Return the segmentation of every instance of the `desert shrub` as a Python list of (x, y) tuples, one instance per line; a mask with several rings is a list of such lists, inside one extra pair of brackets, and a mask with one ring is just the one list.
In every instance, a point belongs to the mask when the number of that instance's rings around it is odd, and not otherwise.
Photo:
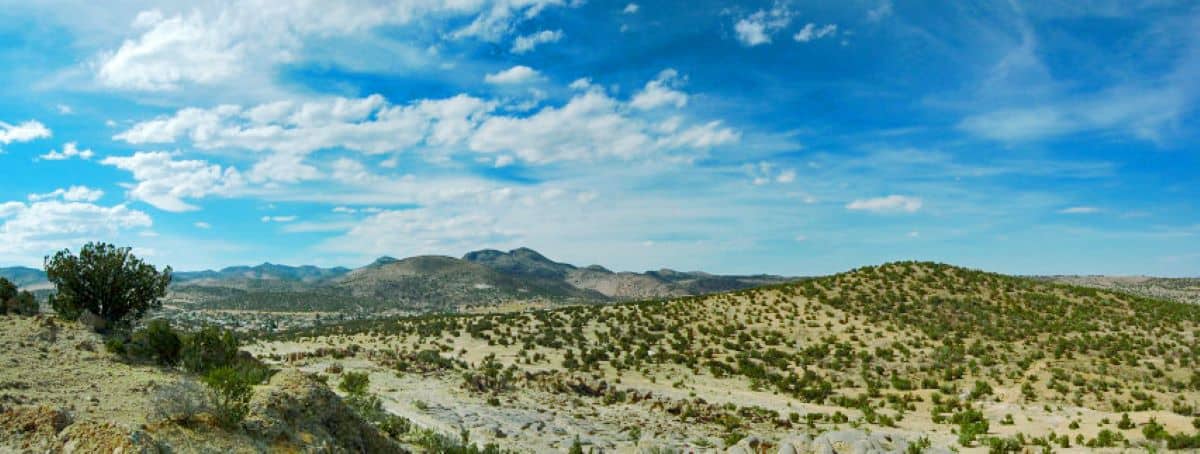
[(166, 267), (162, 272), (133, 255), (128, 248), (120, 248), (104, 243), (88, 243), (82, 247), (78, 256), (72, 254), (70, 250), (63, 250), (44, 260), (48, 280), (55, 285), (57, 292), (54, 306), (64, 317), (77, 316), (84, 308), (113, 324), (128, 324), (141, 316), (149, 309), (161, 307), (159, 299), (163, 297), (171, 280), (171, 267)]
[(159, 388), (151, 396), (152, 419), (163, 420), (178, 423), (186, 423), (200, 413), (214, 413), (210, 393), (199, 383), (189, 379), (183, 379)]
[(987, 445), (989, 450), (989, 454), (996, 454), (1017, 453), (1022, 452), (1023, 448), (1022, 444), (1017, 438), (1004, 438), (994, 437), (987, 440)]
[(1135, 424), (1131, 420), (1128, 413), (1123, 413), (1120, 420), (1117, 425), (1118, 429), (1124, 430), (1128, 430), (1134, 428)]
[(348, 396), (345, 400), (346, 405), (364, 420), (378, 428), (393, 438), (398, 439), (412, 430), (412, 423), (408, 419), (390, 413), (384, 410), (379, 397), (362, 394)]
[(123, 338), (114, 336), (105, 340), (105, 349), (109, 352), (114, 354), (123, 356), (127, 354), (127, 349), (125, 340)]
[[(18, 293), (18, 289), (15, 284), (5, 278), (0, 277), (0, 302), (4, 302), (15, 297)], [(0, 314), (4, 314), (4, 308), (0, 306)]]
[(6, 300), (3, 304), (6, 308), (4, 312), (27, 316), (32, 316), (40, 313), (40, 307), (32, 293), (25, 291), (21, 291), (13, 297)]
[(369, 377), (367, 373), (363, 372), (347, 372), (342, 374), (342, 378), (338, 386), (339, 389), (352, 396), (362, 396), (366, 395), (369, 383)]
[(238, 350), (238, 341), (232, 332), (215, 327), (209, 326), (183, 339), (180, 355), (181, 366), (188, 371), (200, 373), (220, 367), (233, 364), (236, 359)]
[(178, 363), (182, 342), (179, 335), (166, 320), (157, 319), (151, 321), (143, 328), (133, 333), (126, 345), (126, 352), (133, 358), (143, 360), (150, 360), (162, 365), (174, 365)]
[(259, 372), (251, 368), (224, 366), (209, 371), (204, 377), (203, 380), (213, 393), (213, 400), (215, 412), (219, 421), (227, 427), (232, 427), (244, 418), (248, 410), (248, 402), (255, 384), (260, 383), (263, 379)]

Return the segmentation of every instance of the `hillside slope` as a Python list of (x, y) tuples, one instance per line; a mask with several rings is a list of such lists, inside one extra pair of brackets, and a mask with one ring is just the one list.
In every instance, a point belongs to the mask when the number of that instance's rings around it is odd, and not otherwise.
[[(573, 432), (600, 446), (624, 450), (653, 441), (684, 448), (729, 445), (749, 434), (777, 441), (800, 432), (813, 436), (852, 425), (910, 440), (927, 438), (937, 445), (976, 449), (991, 444), (1101, 449), (1200, 446), (1200, 437), (1191, 437), (1200, 404), (1200, 307), (1119, 293), (1047, 283), (931, 263), (900, 262), (789, 284), (658, 302), (578, 307), (523, 313), (450, 317), (440, 316), (357, 323), (330, 330), (309, 330), (260, 346), (258, 351), (312, 351), (316, 345), (362, 349), (371, 360), (360, 365), (373, 370), (423, 370), (425, 375), (405, 380), (431, 396), (449, 385), (438, 406), (471, 405), (472, 415), (411, 409), (422, 397), (382, 390), (407, 417), (486, 425), (514, 413), (568, 433), (519, 431), (493, 441), (535, 451), (561, 447)], [(576, 419), (541, 419), (546, 407), (572, 415)], [(500, 408), (472, 405), (497, 395)], [(316, 368), (330, 359), (317, 355), (303, 363)], [(644, 428), (630, 437), (628, 427)], [(440, 355), (449, 362), (427, 362)]]
[[(67, 452), (184, 453), (217, 452), (247, 453), (280, 452), (404, 452), (403, 447), (363, 420), (325, 385), (295, 370), (282, 370), (252, 392), (246, 419), (238, 427), (224, 428), (199, 404), (200, 394), (187, 394), (184, 389), (204, 389), (193, 378), (173, 369), (129, 363), (104, 350), (102, 337), (75, 324), (44, 315), (29, 318), (0, 315), (0, 372), (0, 452)], [(179, 409), (191, 408), (194, 413), (177, 422), (172, 420)]]

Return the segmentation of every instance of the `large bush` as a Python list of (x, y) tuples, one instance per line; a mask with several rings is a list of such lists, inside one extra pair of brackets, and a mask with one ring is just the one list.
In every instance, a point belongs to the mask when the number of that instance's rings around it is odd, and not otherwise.
[(32, 293), (26, 291), (21, 291), (14, 296), (5, 300), (0, 300), (0, 307), (4, 308), (0, 310), (0, 314), (4, 312), (28, 316), (37, 315), (40, 311), (40, 307)]
[(0, 277), (0, 314), (6, 313), (6, 305), (4, 303), (13, 298), (17, 295), (17, 286), (5, 278)]
[(133, 255), (129, 248), (119, 248), (106, 243), (89, 243), (81, 248), (78, 257), (69, 250), (63, 250), (44, 260), (47, 277), (57, 288), (54, 304), (55, 309), (65, 318), (77, 317), (83, 310), (88, 310), (112, 324), (129, 324), (150, 309), (161, 307), (160, 299), (164, 296), (171, 279), (171, 268), (167, 267), (160, 271)]
[(213, 392), (214, 396), (213, 401), (218, 419), (225, 427), (232, 427), (241, 421), (248, 412), (248, 405), (254, 385), (261, 383), (265, 376), (258, 371), (253, 369), (230, 366), (225, 366), (211, 370), (204, 376), (203, 380)]
[(127, 353), (136, 359), (151, 360), (161, 365), (171, 366), (178, 363), (182, 346), (182, 341), (179, 335), (166, 320), (157, 319), (151, 321), (143, 328), (134, 332), (125, 346)]
[(198, 373), (233, 364), (237, 356), (238, 350), (238, 341), (232, 332), (215, 327), (210, 326), (184, 338), (181, 353), (181, 364), (185, 370)]

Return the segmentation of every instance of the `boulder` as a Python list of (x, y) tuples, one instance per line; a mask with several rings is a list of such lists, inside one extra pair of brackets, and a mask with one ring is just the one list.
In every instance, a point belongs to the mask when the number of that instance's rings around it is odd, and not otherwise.
[(307, 452), (405, 452), (399, 445), (359, 417), (331, 390), (324, 384), (297, 369), (286, 369), (275, 374), (268, 383), (256, 389), (249, 403), (249, 412), (242, 425), (248, 434), (271, 441), (304, 448)]

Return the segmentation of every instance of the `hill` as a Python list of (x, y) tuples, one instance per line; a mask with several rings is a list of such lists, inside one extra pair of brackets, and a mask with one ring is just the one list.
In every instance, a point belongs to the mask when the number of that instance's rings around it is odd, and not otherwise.
[(1156, 298), (1192, 304), (1200, 304), (1200, 278), (1163, 278), (1143, 276), (1039, 276), (1038, 279), (1072, 285), (1119, 291), (1152, 298)]
[(31, 290), (38, 290), (50, 287), (45, 272), (39, 269), (18, 266), (14, 267), (0, 268), (0, 278), (4, 278), (15, 284), (21, 288)]
[(279, 371), (265, 383), (255, 386), (248, 402), (245, 418), (236, 428), (219, 425), (204, 390), (195, 378), (177, 369), (133, 363), (105, 350), (102, 337), (76, 324), (45, 315), (30, 318), (0, 315), (0, 364), (6, 365), (0, 372), (0, 452), (198, 453), (203, 452), (407, 452), (404, 447), (362, 419), (355, 411), (324, 384), (292, 368)]
[(495, 310), (506, 305), (537, 307), (577, 304), (592, 304), (719, 292), (784, 282), (789, 279), (777, 276), (718, 276), (705, 273), (664, 270), (641, 273), (624, 272), (616, 273), (597, 265), (582, 268), (554, 261), (531, 249), (521, 248), (509, 251), (485, 250), (469, 252), (461, 259), (444, 256), (421, 256), (402, 259), (383, 257), (368, 265), (352, 270), (341, 268), (294, 267), (266, 264), (253, 267), (229, 267), (219, 271), (177, 272), (169, 300), (176, 306), (190, 309), (283, 312), (329, 312), (361, 318), (439, 311)]
[(661, 446), (687, 450), (730, 446), (740, 443), (812, 447), (839, 436), (848, 446), (884, 443), (854, 430), (882, 436), (894, 443), (1011, 452), (1022, 449), (1156, 449), (1200, 446), (1200, 358), (1200, 306), (927, 263), (899, 262), (792, 283), (712, 295), (633, 303), (502, 314), (437, 316), (361, 322), (296, 332), (260, 343), (252, 349), (259, 357), (316, 371), (336, 363), (379, 377), (377, 392), (401, 415), (431, 426), (468, 428), (473, 437), (528, 451), (563, 450), (575, 436), (601, 449), (620, 451)]

